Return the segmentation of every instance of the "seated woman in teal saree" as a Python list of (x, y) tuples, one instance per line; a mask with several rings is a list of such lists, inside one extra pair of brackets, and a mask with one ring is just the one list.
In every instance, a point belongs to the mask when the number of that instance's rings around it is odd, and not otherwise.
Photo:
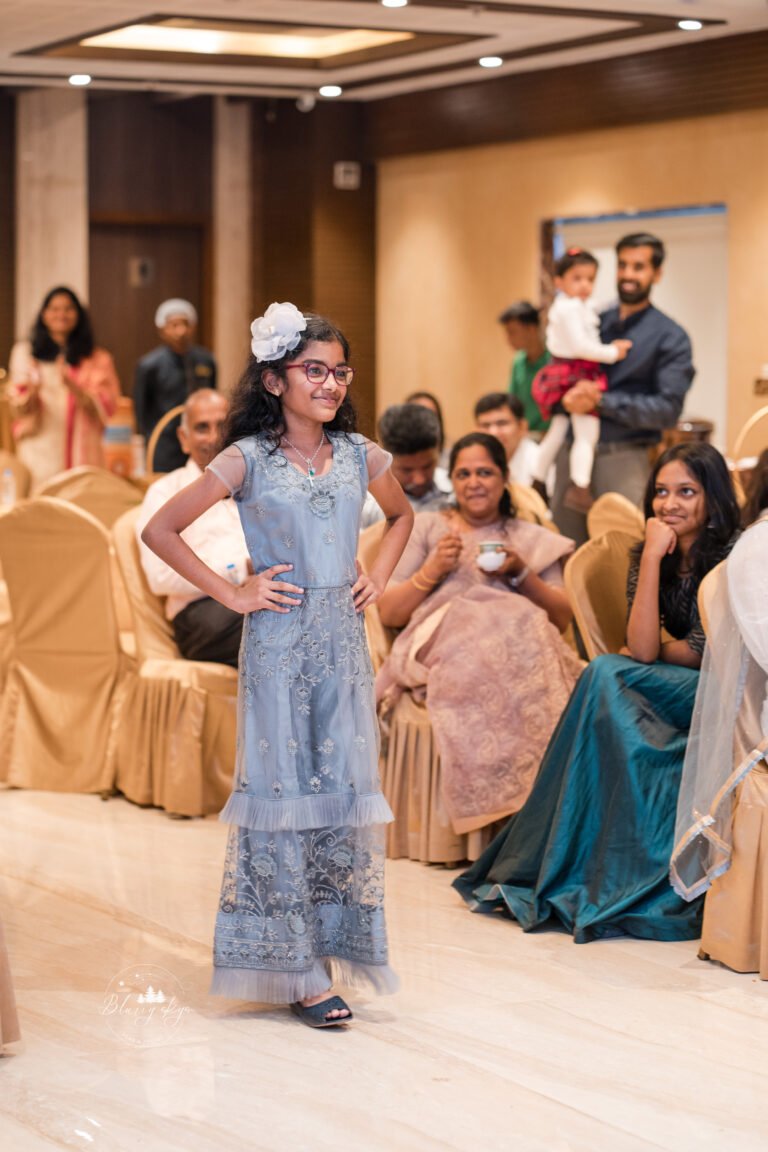
[(646, 539), (633, 549), (628, 580), (627, 645), (622, 654), (596, 657), (582, 674), (548, 746), (530, 797), (476, 862), (453, 883), (474, 912), (507, 911), (527, 931), (558, 921), (579, 943), (624, 934), (659, 940), (695, 939), (701, 932), (701, 900), (687, 903), (672, 890), (668, 877), (680, 779), (705, 639), (695, 600), (701, 578), (727, 555), (736, 537), (739, 514), (725, 460), (711, 445), (693, 442), (675, 445), (661, 456), (652, 471), (645, 497)]

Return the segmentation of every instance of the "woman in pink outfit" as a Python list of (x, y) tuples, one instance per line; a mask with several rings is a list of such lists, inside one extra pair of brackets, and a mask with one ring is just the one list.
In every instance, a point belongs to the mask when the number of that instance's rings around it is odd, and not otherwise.
[(10, 398), (14, 417), (13, 428), (19, 457), (32, 473), (33, 490), (59, 471), (79, 465), (103, 465), (102, 436), (104, 426), (116, 410), (120, 387), (112, 356), (95, 345), (90, 319), (86, 310), (70, 288), (57, 286), (47, 293), (28, 340), (15, 344), (10, 357)]

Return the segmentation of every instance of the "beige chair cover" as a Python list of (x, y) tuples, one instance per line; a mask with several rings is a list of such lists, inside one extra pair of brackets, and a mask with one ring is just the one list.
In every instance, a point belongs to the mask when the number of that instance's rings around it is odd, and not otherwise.
[(614, 492), (608, 492), (597, 498), (587, 514), (587, 528), (589, 537), (593, 539), (615, 530), (628, 533), (636, 540), (644, 539), (645, 523), (643, 512), (622, 494)]
[[(109, 530), (120, 516), (128, 510), (141, 504), (143, 498), (141, 490), (129, 481), (104, 469), (85, 465), (58, 474), (40, 486), (36, 494), (53, 496), (74, 504), (92, 515)], [(118, 625), (124, 649), (132, 656), (135, 652), (135, 644), (132, 634), (132, 622), (130, 608), (120, 569), (113, 554), (113, 584)]]
[(105, 469), (84, 465), (57, 474), (38, 488), (36, 495), (55, 497), (73, 504), (88, 512), (109, 530), (122, 513), (142, 503), (142, 491), (129, 481)]
[(7, 585), (13, 621), (13, 655), (0, 708), (0, 779), (16, 787), (78, 792), (108, 792), (114, 784), (117, 736), (123, 719), (129, 662), (121, 651), (113, 603), (109, 540), (106, 530), (91, 515), (59, 500), (43, 498), (21, 502), (0, 518), (0, 556)]
[(395, 821), (387, 826), (386, 854), (390, 859), (404, 857), (429, 863), (456, 863), (468, 859), (468, 834), (457, 834), (453, 829), (442, 798), (439, 755), (426, 706), (415, 701), (410, 693), (402, 693), (390, 716), (386, 755), (382, 765), (382, 789), (393, 811)]
[(626, 593), (630, 549), (638, 540), (629, 533), (613, 530), (598, 538), (588, 541), (577, 550), (566, 564), (564, 576), (566, 588), (588, 659), (592, 659), (599, 654), (617, 653), (625, 643), (628, 607)]
[(715, 879), (706, 895), (700, 955), (702, 959), (716, 960), (739, 972), (758, 972), (761, 979), (768, 979), (768, 764), (763, 760), (756, 764), (738, 787), (733, 815), (731, 864), (727, 872)]
[(127, 798), (141, 805), (155, 805), (178, 815), (197, 816), (220, 811), (229, 795), (235, 762), (237, 681), (236, 670), (223, 665), (181, 659), (170, 626), (163, 613), (162, 601), (150, 591), (141, 565), (135, 531), (138, 508), (125, 513), (113, 526), (113, 540), (131, 606), (139, 670), (128, 699), (133, 729), (122, 734), (118, 751), (117, 786)]
[(559, 532), (546, 504), (540, 495), (533, 488), (509, 481), (508, 485), (514, 506), (520, 519), (529, 522), (545, 527), (554, 532)]
[(29, 495), (31, 484), (31, 474), (26, 466), (12, 451), (0, 450), (0, 474), (8, 467), (12, 471), (16, 484), (16, 499), (24, 499)]
[(4, 1044), (11, 1043), (20, 1039), (20, 1031), (11, 976), (4, 936), (2, 923), (0, 920), (0, 1051)]
[[(382, 622), (377, 605), (366, 608), (364, 617), (367, 641), (372, 661), (374, 672), (378, 672), (390, 650), (396, 631), (385, 626)], [(358, 557), (363, 570), (367, 572), (375, 558), (383, 536), (386, 522), (378, 521), (361, 532), (358, 544)]]

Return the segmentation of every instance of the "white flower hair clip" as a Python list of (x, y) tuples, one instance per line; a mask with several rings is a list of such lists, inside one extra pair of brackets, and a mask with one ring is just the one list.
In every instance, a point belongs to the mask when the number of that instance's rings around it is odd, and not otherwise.
[(256, 318), (251, 325), (251, 350), (258, 361), (267, 362), (279, 359), (299, 344), (302, 332), (306, 329), (307, 323), (303, 314), (291, 302), (275, 303), (270, 305), (263, 316)]

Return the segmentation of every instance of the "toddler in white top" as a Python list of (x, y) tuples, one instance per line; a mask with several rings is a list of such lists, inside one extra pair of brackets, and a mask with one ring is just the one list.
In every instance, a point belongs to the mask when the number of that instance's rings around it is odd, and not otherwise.
[[(532, 386), (532, 395), (546, 418), (569, 389), (580, 380), (591, 380), (605, 390), (608, 381), (602, 366), (625, 359), (632, 341), (618, 339), (606, 345), (599, 340), (599, 315), (590, 300), (599, 264), (592, 254), (580, 248), (571, 248), (555, 265), (555, 284), (558, 294), (549, 312), (545, 343), (554, 359), (537, 373)], [(573, 444), (569, 457), (571, 482), (563, 500), (564, 506), (585, 512), (592, 503), (590, 488), (595, 448), (600, 436), (600, 423), (596, 413), (569, 415), (560, 411), (552, 416), (549, 428), (540, 444), (534, 486), (540, 491), (548, 472), (566, 438), (570, 424), (573, 434)]]

